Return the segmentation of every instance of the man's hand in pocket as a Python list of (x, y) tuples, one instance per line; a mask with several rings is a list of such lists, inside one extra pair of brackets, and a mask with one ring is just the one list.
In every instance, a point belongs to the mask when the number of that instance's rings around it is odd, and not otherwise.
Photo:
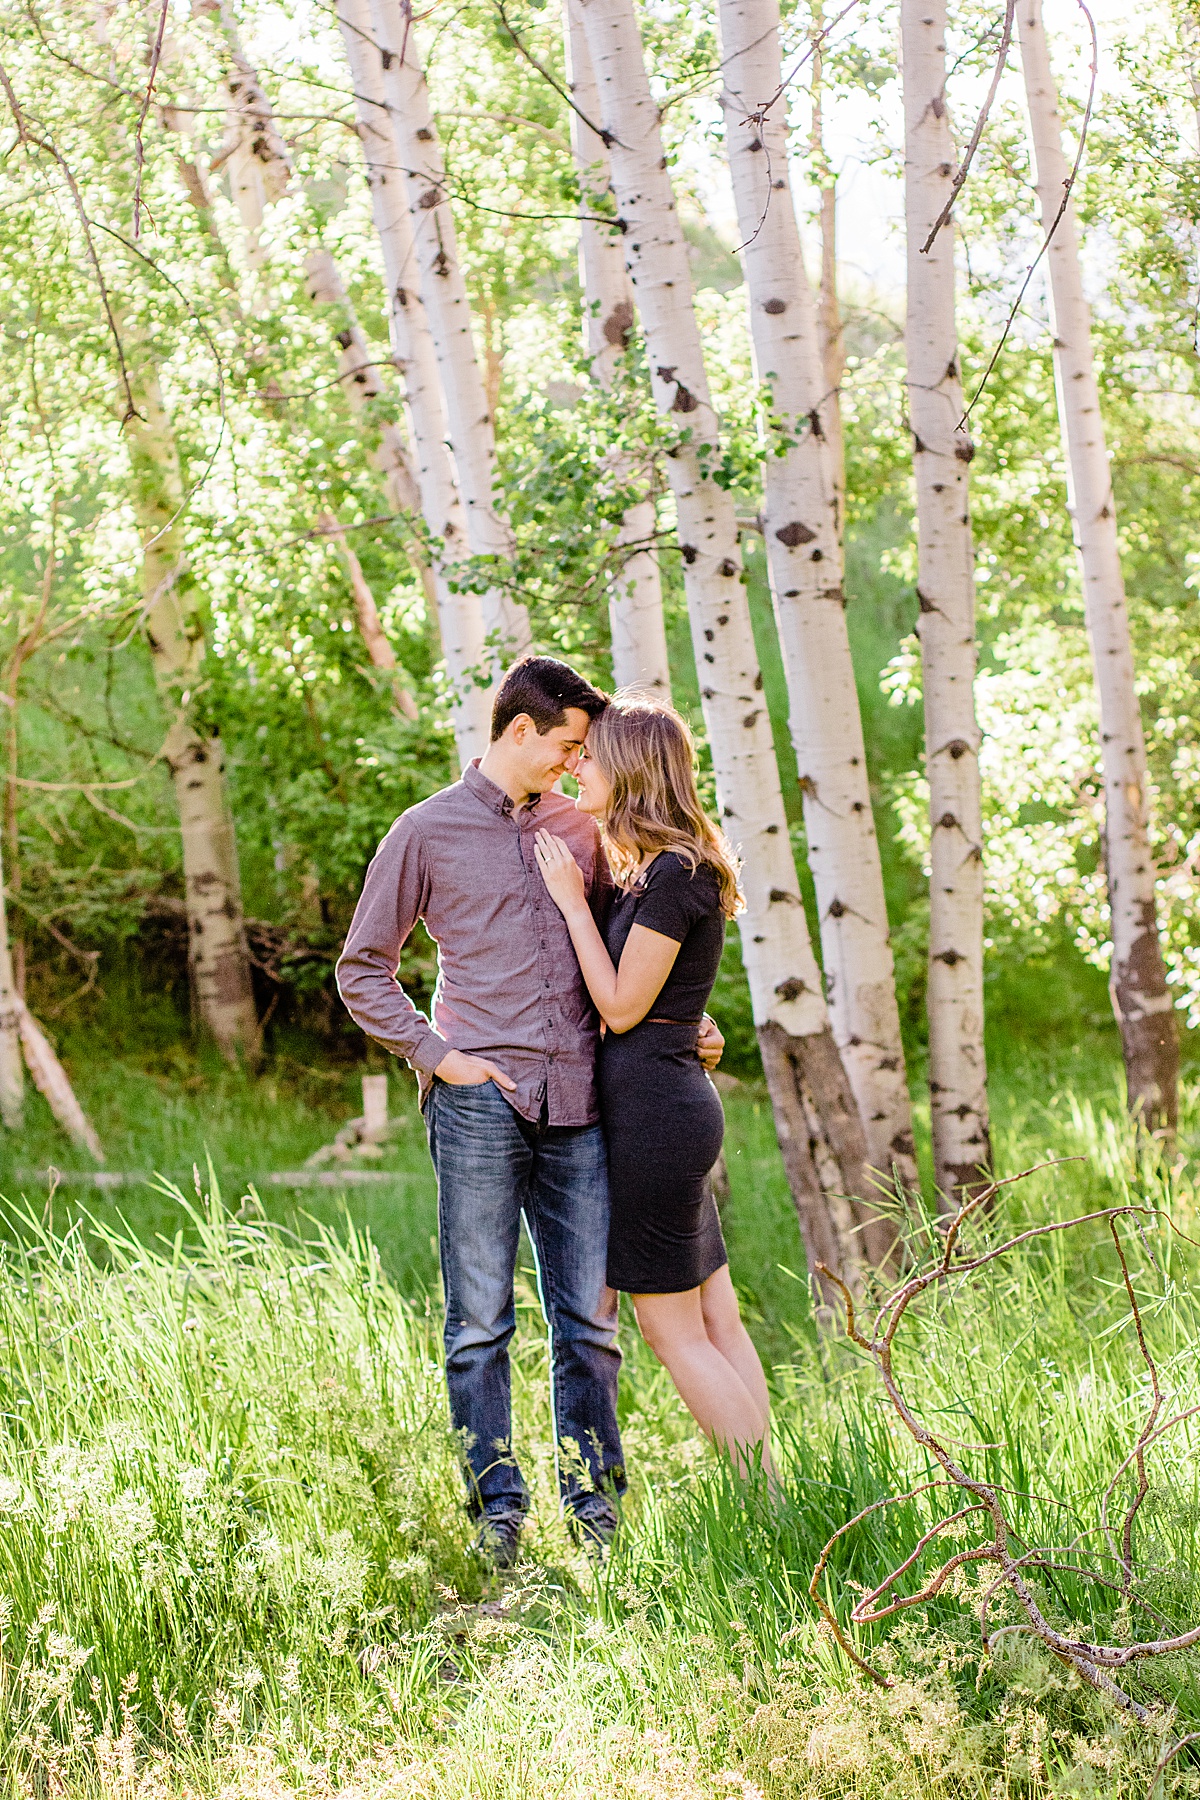
[(434, 1070), (435, 1076), (450, 1085), (459, 1086), (476, 1086), (491, 1081), (507, 1092), (516, 1092), (516, 1083), (494, 1064), (484, 1058), (451, 1049)]
[(697, 1053), (704, 1069), (711, 1073), (719, 1064), (725, 1045), (724, 1037), (714, 1020), (706, 1013), (703, 1018), (697, 1040)]

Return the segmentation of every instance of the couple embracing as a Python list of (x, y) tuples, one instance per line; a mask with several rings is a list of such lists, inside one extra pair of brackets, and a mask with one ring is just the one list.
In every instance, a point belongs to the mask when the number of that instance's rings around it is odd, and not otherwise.
[[(626, 1479), (617, 1420), (618, 1291), (630, 1293), (639, 1327), (702, 1429), (745, 1470), (769, 1465), (767, 1381), (739, 1313), (709, 1177), (725, 1131), (721, 1102), (705, 1070), (718, 1062), (724, 1039), (704, 1011), (718, 969), (727, 921), (740, 907), (737, 858), (698, 800), (689, 730), (671, 707), (632, 692), (609, 699), (557, 659), (531, 656), (509, 669), (496, 695), (489, 746), (455, 784), (407, 810), (394, 824), (372, 862), (338, 968), (339, 991), (358, 1025), (417, 1071), (438, 1192), (439, 1247), (444, 1287), (446, 1371), (452, 1421), (463, 1445), (471, 1513), (480, 1523), (480, 1548), (500, 1567), (515, 1562), (529, 1495), (512, 1450), (508, 1347), (515, 1327), (514, 1274), (522, 1214), (528, 1226), (549, 1333), (560, 1492), (574, 1534), (593, 1550), (611, 1540)], [(396, 980), (401, 948), (420, 919), (439, 948), (431, 1020), (419, 1013)], [(564, 773), (579, 784), (575, 802), (553, 790)]]

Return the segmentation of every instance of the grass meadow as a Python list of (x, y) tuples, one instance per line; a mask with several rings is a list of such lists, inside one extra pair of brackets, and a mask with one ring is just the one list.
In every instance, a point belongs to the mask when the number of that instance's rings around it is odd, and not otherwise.
[[(161, 1171), (159, 1180), (98, 1197), (27, 1172), (73, 1162), (35, 1100), (27, 1139), (0, 1169), (8, 1209), (0, 1294), (5, 1355), (0, 1430), (0, 1781), (12, 1793), (295, 1797), (710, 1800), (723, 1796), (848, 1800), (1200, 1793), (1200, 1767), (1189, 1744), (1156, 1775), (1163, 1754), (1200, 1724), (1200, 1661), (1187, 1651), (1135, 1664), (1121, 1679), (1149, 1716), (1134, 1724), (1027, 1635), (1008, 1631), (985, 1657), (976, 1613), (989, 1568), (965, 1562), (936, 1597), (855, 1637), (892, 1685), (875, 1687), (838, 1650), (808, 1597), (809, 1574), (826, 1538), (865, 1506), (926, 1479), (927, 1461), (884, 1402), (876, 1373), (845, 1338), (816, 1337), (766, 1099), (751, 1079), (728, 1095), (731, 1263), (752, 1330), (772, 1371), (783, 1499), (746, 1491), (702, 1442), (628, 1320), (621, 1407), (632, 1481), (620, 1546), (601, 1572), (576, 1552), (558, 1519), (549, 1438), (546, 1357), (532, 1267), (522, 1266), (515, 1378), (517, 1442), (536, 1495), (525, 1560), (512, 1577), (492, 1578), (474, 1561), (441, 1390), (432, 1184), (411, 1088), (395, 1076), (392, 1106), (410, 1119), (386, 1154), (387, 1185), (291, 1194), (251, 1178), (298, 1164), (356, 1109), (356, 1076), (282, 1058), (255, 1080), (194, 1059), (185, 1067), (118, 1055), (72, 1070), (117, 1168)], [(1111, 1237), (1098, 1222), (1036, 1240), (915, 1304), (897, 1341), (896, 1372), (914, 1409), (973, 1470), (1006, 1487), (1018, 1543), (1063, 1546), (1068, 1569), (1029, 1574), (1043, 1611), (1057, 1626), (1117, 1643), (1200, 1624), (1198, 1420), (1188, 1420), (1147, 1453), (1148, 1492), (1133, 1533), (1140, 1578), (1133, 1595), (1077, 1574), (1080, 1549), (1109, 1581), (1100, 1498), (1147, 1415), (1148, 1383)], [(1135, 1199), (1156, 1211), (1124, 1235), (1148, 1344), (1170, 1412), (1199, 1403), (1197, 1250), (1163, 1223), (1200, 1238), (1191, 1168), (1200, 1139), (1200, 1091), (1189, 1087), (1178, 1163), (1138, 1165), (1111, 1060), (1049, 1045), (1000, 1062), (996, 1079), (997, 1160), (1004, 1174), (1051, 1157), (1076, 1157), (1009, 1190), (976, 1241)], [(960, 1503), (938, 1490), (876, 1512), (840, 1541), (824, 1589), (840, 1619)], [(983, 1540), (967, 1519), (901, 1577), (897, 1592), (914, 1593), (941, 1556)], [(1013, 1601), (996, 1596), (992, 1627), (1018, 1622)]]

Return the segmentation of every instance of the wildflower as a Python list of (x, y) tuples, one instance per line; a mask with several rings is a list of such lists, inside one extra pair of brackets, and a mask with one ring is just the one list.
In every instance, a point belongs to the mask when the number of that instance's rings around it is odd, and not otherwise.
[(178, 1472), (178, 1477), (182, 1500), (185, 1505), (195, 1505), (203, 1498), (209, 1482), (209, 1471), (198, 1465), (184, 1465)]
[(8, 1477), (0, 1477), (0, 1514), (9, 1514), (16, 1513), (24, 1509), (26, 1502), (26, 1495), (21, 1483)]

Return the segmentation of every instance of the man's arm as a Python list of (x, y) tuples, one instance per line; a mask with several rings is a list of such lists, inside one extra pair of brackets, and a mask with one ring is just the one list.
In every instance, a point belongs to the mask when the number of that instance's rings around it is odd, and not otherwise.
[(336, 973), (338, 989), (350, 1015), (365, 1032), (421, 1072), (431, 1076), (450, 1048), (402, 989), (396, 977), (401, 951), (429, 900), (429, 873), (424, 843), (417, 828), (406, 815), (397, 820), (381, 844), (369, 868)]
[(405, 815), (394, 824), (372, 861), (336, 972), (338, 989), (350, 1015), (363, 1030), (426, 1077), (436, 1074), (453, 1085), (475, 1085), (491, 1079), (510, 1091), (516, 1083), (488, 1061), (451, 1048), (405, 994), (396, 977), (401, 951), (430, 899), (430, 876), (427, 854), (419, 830)]

